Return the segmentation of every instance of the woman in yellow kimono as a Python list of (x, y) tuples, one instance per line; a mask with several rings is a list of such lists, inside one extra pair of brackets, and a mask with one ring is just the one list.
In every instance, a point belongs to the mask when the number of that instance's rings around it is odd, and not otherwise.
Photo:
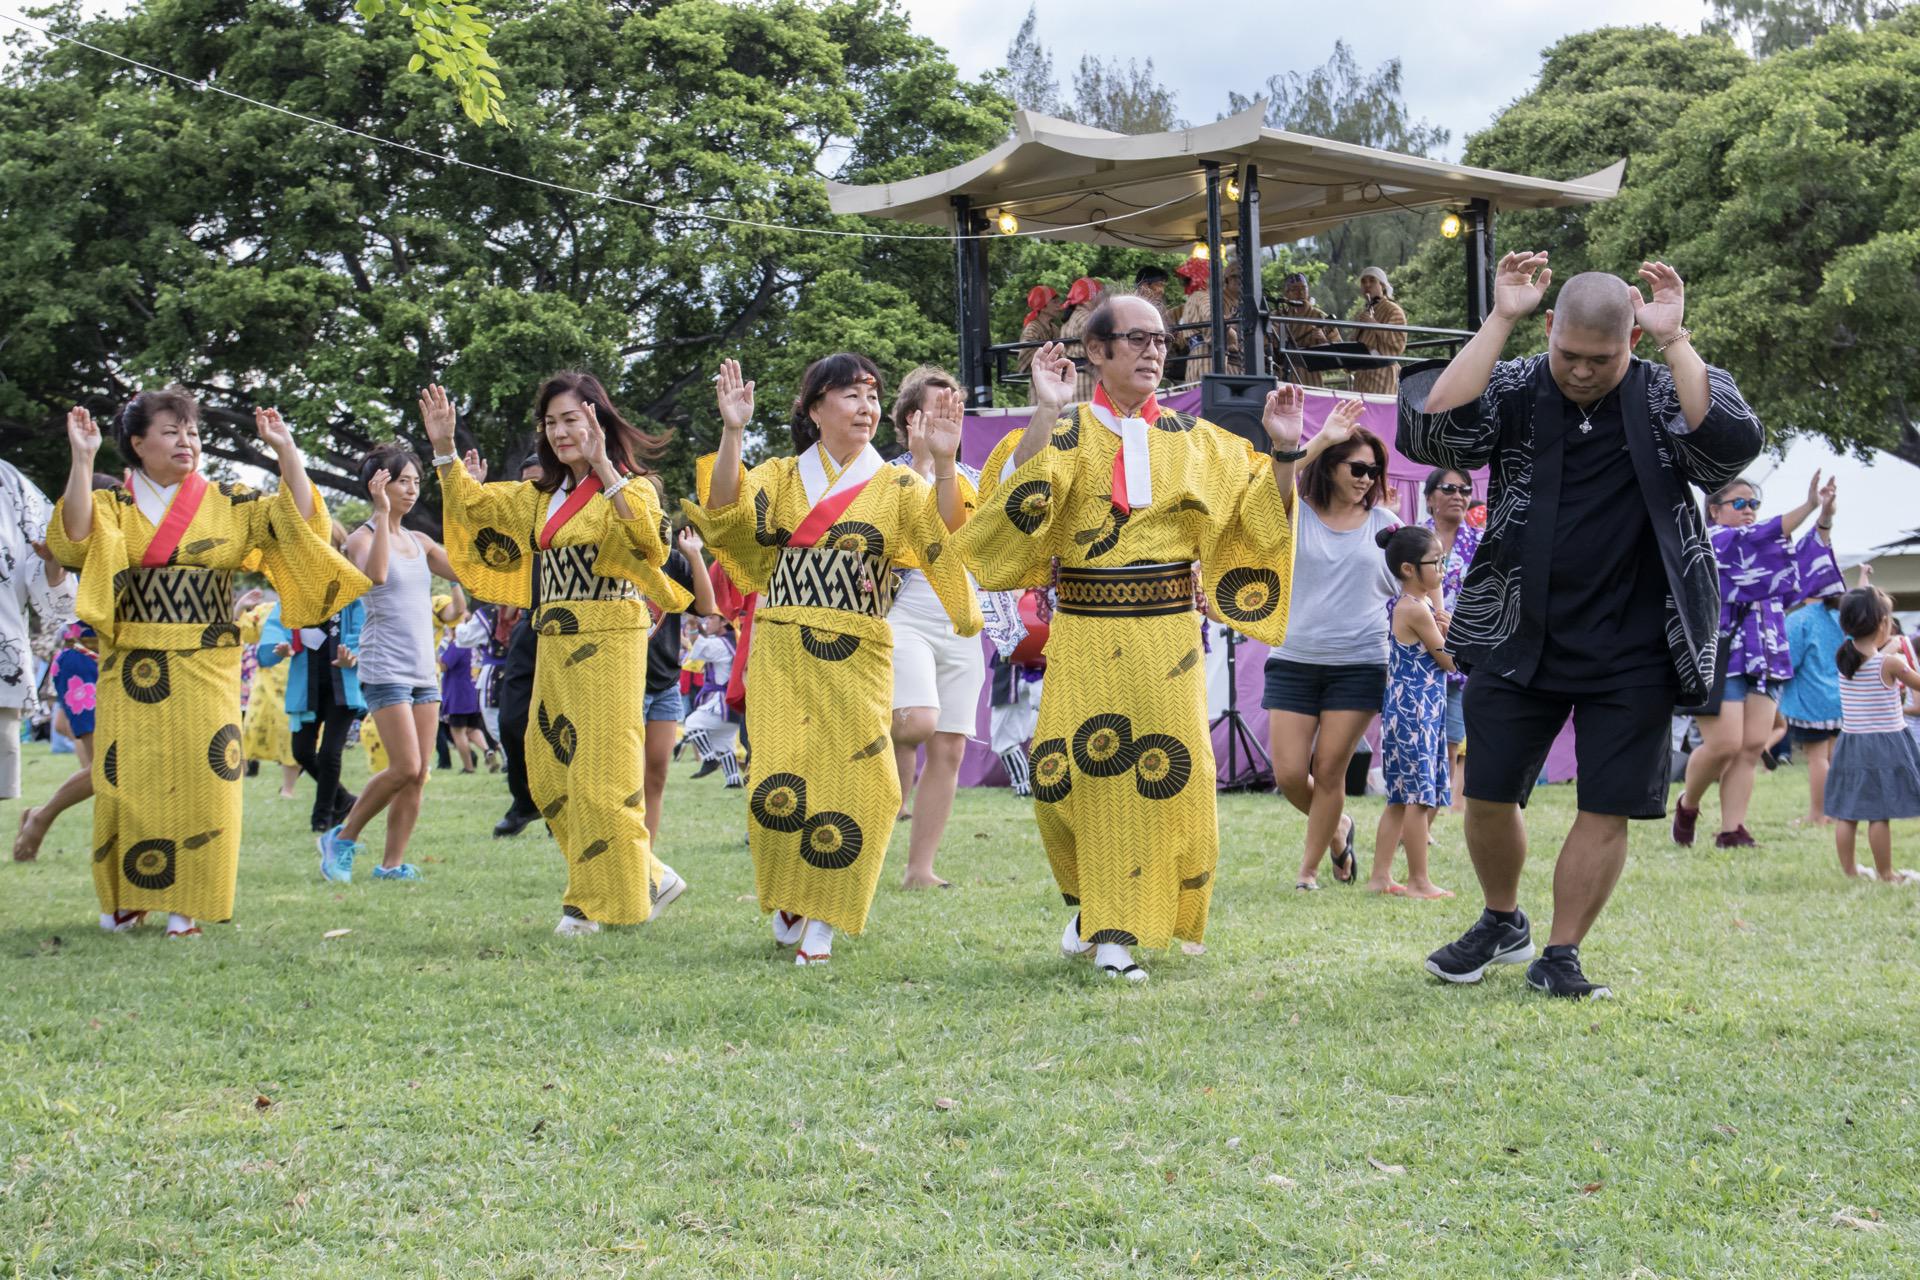
[(650, 619), (647, 597), (671, 612), (683, 610), (692, 598), (660, 571), (672, 545), (653, 485), (635, 473), (666, 444), (626, 423), (590, 373), (562, 373), (546, 380), (536, 398), (539, 480), (486, 483), (475, 454), (464, 464), (454, 453), (455, 412), (443, 388), (430, 387), (420, 403), (442, 488), (445, 548), (460, 581), (478, 599), (532, 609), (531, 627), (540, 636), (526, 754), (530, 792), (567, 862), (568, 877), (557, 934), (574, 937), (598, 932), (602, 925), (642, 924), (666, 908), (687, 886), (683, 878), (653, 855), (644, 821), (644, 680)]
[(984, 466), (979, 509), (953, 541), (984, 588), (1011, 590), (1056, 584), (1057, 606), (1046, 651), (1047, 677), (1030, 759), (1038, 823), (1059, 888), (1078, 913), (1066, 928), (1061, 947), (1071, 957), (1094, 951), (1102, 973), (1135, 981), (1146, 978), (1129, 949), (1203, 938), (1218, 853), (1214, 762), (1207, 717), (1194, 562), (1202, 564), (1198, 588), (1211, 615), (1255, 639), (1278, 644), (1285, 632), (1293, 550), (1292, 491), (1305, 393), (1293, 386), (1269, 395), (1264, 418), (1272, 459), (1215, 425), (1160, 408), (1154, 398), (1168, 349), (1163, 316), (1144, 299), (1124, 296), (1104, 301), (1088, 321), (1086, 348), (1099, 379), (1092, 400), (1063, 418), (1073, 387), (1073, 368), (1058, 345), (1044, 349), (1032, 366), (1037, 408), (1026, 429), (1004, 439)]
[(972, 495), (955, 467), (963, 415), (956, 395), (931, 411), (926, 440), (935, 460), (933, 485), (908, 468), (883, 462), (870, 440), (882, 416), (879, 370), (863, 356), (841, 353), (813, 362), (804, 375), (791, 426), (797, 456), (773, 458), (746, 472), (740, 458), (755, 391), (732, 359), (723, 363), (717, 384), (723, 433), (719, 450), (698, 463), (700, 504), (686, 504), (687, 513), (732, 581), (760, 598), (750, 618), (745, 684), (748, 735), (753, 743), (748, 810), (758, 901), (781, 945), (795, 945), (801, 966), (828, 960), (835, 928), (856, 935), (863, 930), (902, 798), (891, 742), (892, 636), (885, 617), (896, 589), (894, 566), (921, 569), (960, 635), (978, 634), (983, 618), (960, 560), (946, 552), (949, 533), (966, 519)]
[[(300, 769), (293, 755), (291, 729), (285, 708), (289, 664), (280, 664), (255, 668), (242, 721), (243, 750), (247, 760), (277, 763), (281, 768), (280, 799), (293, 799)], [(241, 645), (259, 645), (264, 620), (272, 612), (273, 602), (255, 604), (238, 618)]]
[(135, 463), (126, 488), (90, 492), (101, 430), (82, 407), (68, 415), (71, 475), (47, 536), (57, 558), (80, 573), (79, 616), (97, 629), (101, 643), (96, 729), (93, 873), (104, 930), (125, 932), (151, 911), (168, 911), (168, 937), (197, 935), (197, 920), (231, 919), (241, 838), (243, 751), (238, 722), (241, 631), (231, 618), (233, 572), (258, 561), (277, 590), (289, 625), (315, 625), (366, 590), (367, 580), (327, 546), (328, 516), (308, 480), (298, 448), (276, 410), (256, 410), (256, 431), (278, 457), (283, 487), (272, 497), (238, 484), (209, 484), (199, 473), (198, 405), (186, 391), (172, 389), (135, 395), (115, 421), (119, 451)]

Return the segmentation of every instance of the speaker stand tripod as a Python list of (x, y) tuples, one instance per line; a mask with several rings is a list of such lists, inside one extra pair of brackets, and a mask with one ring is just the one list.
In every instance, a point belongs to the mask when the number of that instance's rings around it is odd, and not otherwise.
[(1265, 790), (1273, 784), (1271, 762), (1266, 750), (1251, 731), (1238, 707), (1237, 650), (1244, 639), (1232, 628), (1224, 628), (1226, 651), (1227, 705), (1223, 713), (1211, 722), (1210, 730), (1217, 731), (1223, 723), (1227, 726), (1225, 749), (1226, 771), (1217, 786), (1220, 791)]

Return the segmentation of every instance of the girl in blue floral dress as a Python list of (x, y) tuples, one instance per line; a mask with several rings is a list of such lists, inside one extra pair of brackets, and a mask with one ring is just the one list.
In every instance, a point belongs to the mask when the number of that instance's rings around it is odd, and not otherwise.
[[(1390, 633), (1387, 688), (1382, 708), (1381, 737), (1387, 803), (1377, 829), (1373, 866), (1368, 891), (1427, 899), (1453, 897), (1429, 879), (1427, 860), (1430, 824), (1435, 811), (1451, 803), (1446, 734), (1447, 674), (1456, 669), (1432, 601), (1440, 595), (1446, 558), (1433, 531), (1415, 526), (1405, 526), (1376, 535), (1400, 591), (1388, 605)], [(1391, 873), (1396, 848), (1404, 843), (1407, 855), (1407, 882), (1395, 883)]]

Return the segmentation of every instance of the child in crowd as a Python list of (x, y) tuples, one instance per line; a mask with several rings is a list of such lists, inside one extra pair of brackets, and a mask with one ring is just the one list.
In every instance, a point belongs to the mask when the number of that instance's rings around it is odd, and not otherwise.
[[(1438, 614), (1430, 600), (1439, 598), (1445, 558), (1434, 532), (1419, 526), (1403, 526), (1375, 535), (1400, 592), (1389, 602), (1390, 636), (1386, 691), (1380, 723), (1387, 802), (1377, 829), (1372, 873), (1366, 887), (1371, 892), (1429, 899), (1453, 897), (1430, 880), (1427, 861), (1430, 824), (1436, 810), (1450, 805), (1451, 791), (1445, 727), (1447, 674), (1456, 666), (1444, 647), (1444, 610)], [(1396, 846), (1406, 847), (1408, 878), (1404, 885), (1394, 882), (1391, 872)]]
[[(1890, 599), (1880, 589), (1863, 585), (1842, 597), (1838, 621), (1849, 640), (1836, 652), (1843, 724), (1827, 778), (1823, 808), (1836, 823), (1836, 842), (1841, 871), (1847, 876), (1863, 875), (1886, 883), (1920, 883), (1920, 872), (1893, 869), (1890, 821), (1920, 816), (1920, 748), (1906, 731), (1902, 714), (1903, 688), (1920, 690), (1920, 674), (1891, 643), (1893, 622)], [(1856, 829), (1866, 822), (1874, 867), (1869, 871), (1856, 867)]]
[(23, 808), (13, 851), (15, 861), (33, 861), (52, 823), (63, 811), (93, 796), (91, 775), (98, 657), (96, 636), (92, 626), (77, 622), (66, 625), (62, 633), (62, 644), (46, 674), (56, 702), (53, 724), (55, 729), (74, 742), (78, 769), (64, 781), (44, 804)]
[(744, 777), (733, 745), (740, 723), (727, 706), (725, 694), (735, 656), (735, 645), (722, 616), (714, 615), (701, 618), (699, 631), (688, 656), (702, 663), (703, 683), (699, 702), (686, 718), (687, 739), (703, 762), (693, 777), (705, 777), (717, 769), (724, 770), (726, 788), (744, 787)]

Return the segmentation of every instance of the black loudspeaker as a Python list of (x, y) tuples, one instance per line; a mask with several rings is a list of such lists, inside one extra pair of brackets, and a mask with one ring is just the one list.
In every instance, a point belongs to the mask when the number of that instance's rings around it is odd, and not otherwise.
[(1202, 376), (1201, 417), (1245, 439), (1261, 454), (1272, 448), (1262, 422), (1266, 396), (1279, 385), (1273, 376), (1209, 373)]

